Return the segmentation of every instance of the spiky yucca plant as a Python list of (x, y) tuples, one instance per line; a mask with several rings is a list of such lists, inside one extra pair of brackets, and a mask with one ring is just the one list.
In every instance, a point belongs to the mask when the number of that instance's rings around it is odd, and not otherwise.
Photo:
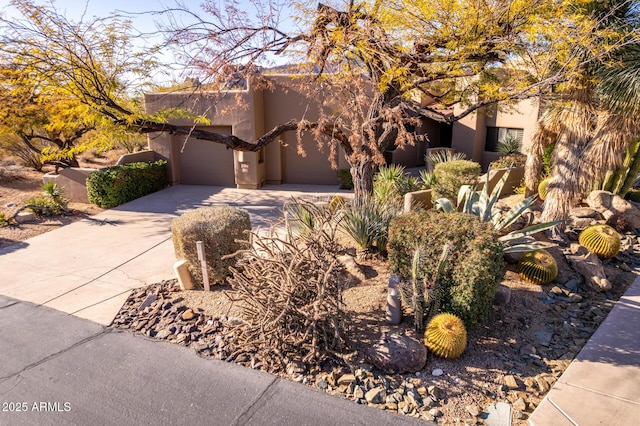
[(428, 324), (424, 337), (425, 344), (429, 350), (437, 356), (450, 359), (459, 357), (465, 351), (467, 340), (467, 333), (463, 321), (455, 315), (447, 313), (443, 313), (435, 316)]
[(610, 226), (603, 224), (597, 224), (589, 227), (582, 231), (579, 237), (579, 243), (593, 253), (602, 258), (607, 259), (614, 257), (620, 251), (621, 245), (620, 235)]
[(540, 285), (545, 285), (550, 283), (557, 277), (558, 271), (558, 267), (556, 261), (550, 253), (543, 249), (538, 249), (524, 254), (518, 263), (518, 273), (522, 279), (530, 283)]

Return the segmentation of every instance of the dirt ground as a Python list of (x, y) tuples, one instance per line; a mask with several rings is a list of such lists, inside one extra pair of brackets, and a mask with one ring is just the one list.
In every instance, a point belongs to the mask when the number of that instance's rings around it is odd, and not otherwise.
[[(40, 196), (42, 192), (41, 188), (43, 175), (54, 168), (46, 165), (41, 172), (15, 164), (11, 159), (0, 159), (0, 212), (10, 217), (30, 199)], [(0, 249), (25, 240), (100, 212), (104, 210), (92, 204), (76, 203), (68, 203), (69, 214), (58, 216), (38, 218), (33, 222), (0, 227)], [(79, 159), (81, 167), (92, 167), (99, 168), (113, 165), (124, 151), (119, 149), (104, 153), (85, 153)]]

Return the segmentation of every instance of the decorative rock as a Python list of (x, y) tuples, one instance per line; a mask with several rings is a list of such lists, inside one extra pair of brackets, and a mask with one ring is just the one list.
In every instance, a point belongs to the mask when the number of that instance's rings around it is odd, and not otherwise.
[(623, 216), (627, 223), (634, 228), (640, 228), (640, 210), (628, 201), (607, 191), (592, 191), (586, 199), (587, 204), (592, 208), (598, 211), (606, 220), (615, 214), (619, 214)]
[(441, 410), (437, 408), (433, 408), (429, 410), (429, 414), (435, 418), (442, 416), (442, 414), (443, 414)]
[(511, 426), (512, 422), (512, 418), (511, 408), (510, 404), (503, 402), (499, 402), (489, 405), (486, 410), (487, 416), (485, 419), (485, 424), (491, 426)]
[(506, 305), (510, 303), (511, 299), (511, 293), (512, 293), (511, 289), (507, 286), (500, 284), (497, 289), (494, 299), (493, 304), (498, 305)]
[(437, 368), (433, 370), (432, 371), (432, 376), (436, 376), (435, 377), (443, 375), (444, 373), (442, 369)]
[(385, 399), (386, 395), (386, 391), (381, 387), (377, 387), (368, 391), (365, 395), (365, 399), (368, 403), (377, 404), (383, 403)]
[(328, 385), (327, 380), (323, 377), (316, 381), (316, 387), (321, 390), (323, 390), (327, 389)]
[(606, 277), (602, 263), (598, 256), (592, 253), (588, 253), (580, 255), (576, 254), (572, 255), (567, 255), (566, 258), (573, 268), (584, 277), (587, 283), (595, 290), (600, 292), (610, 290), (612, 286)]
[(365, 394), (363, 390), (360, 386), (355, 386), (353, 393), (354, 398), (357, 399), (361, 399), (365, 397)]
[(480, 411), (477, 405), (473, 404), (475, 405), (468, 405), (465, 407), (468, 413), (472, 415), (473, 417), (477, 417), (480, 415)]
[(165, 339), (171, 335), (172, 334), (171, 330), (167, 329), (164, 329), (157, 333), (155, 337), (158, 339)]
[(409, 337), (394, 333), (390, 333), (383, 336), (381, 340), (370, 348), (366, 354), (372, 364), (384, 371), (395, 373), (414, 372), (422, 369), (426, 362), (427, 350), (423, 343)]
[(292, 361), (287, 364), (286, 369), (287, 374), (291, 376), (292, 375), (296, 373), (304, 373), (305, 371), (304, 365), (300, 362), (296, 361)]
[(156, 295), (153, 293), (149, 293), (146, 297), (144, 301), (142, 302), (138, 308), (138, 310), (143, 310), (152, 304), (156, 299)]
[(351, 279), (348, 281), (356, 281), (354, 284), (358, 282), (366, 280), (366, 277), (361, 268), (356, 262), (353, 256), (347, 254), (336, 257), (336, 259), (345, 269), (351, 276)]
[(428, 391), (429, 395), (433, 397), (435, 400), (439, 400), (441, 396), (441, 392), (439, 387), (433, 385), (428, 387)]
[(516, 379), (513, 375), (508, 375), (504, 377), (504, 384), (510, 389), (518, 389), (519, 386), (518, 385)]
[(526, 403), (522, 397), (520, 397), (514, 402), (512, 407), (514, 410), (523, 411), (526, 409)]
[(188, 309), (182, 313), (181, 316), (182, 320), (186, 320), (185, 321), (193, 319), (195, 316), (195, 314), (192, 309)]
[(346, 384), (347, 385), (355, 382), (356, 380), (355, 376), (352, 374), (345, 374), (341, 376), (340, 376), (337, 381), (337, 384), (340, 385)]
[(569, 215), (570, 217), (581, 218), (601, 219), (601, 216), (598, 211), (592, 208), (584, 207), (578, 207), (570, 210)]
[(37, 219), (36, 215), (32, 212), (28, 212), (24, 211), (22, 212), (17, 213), (17, 214), (14, 219), (18, 223), (27, 223), (36, 221)]

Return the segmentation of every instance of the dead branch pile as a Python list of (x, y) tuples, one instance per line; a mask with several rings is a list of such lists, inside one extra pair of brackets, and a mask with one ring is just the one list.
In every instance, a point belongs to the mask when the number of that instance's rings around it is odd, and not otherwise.
[(278, 226), (273, 225), (266, 237), (251, 233), (251, 248), (236, 254), (241, 257), (235, 268), (231, 268), (233, 275), (229, 281), (236, 292), (233, 300), (241, 302), (245, 322), (233, 331), (239, 350), (256, 354), (263, 362), (277, 368), (283, 365), (285, 358), (300, 360), (307, 364), (315, 363), (341, 350), (344, 344), (343, 331), (342, 294), (344, 281), (340, 277), (344, 268), (337, 259), (342, 249), (335, 241), (336, 221), (330, 209), (303, 202), (297, 202), (285, 207), (285, 221)]

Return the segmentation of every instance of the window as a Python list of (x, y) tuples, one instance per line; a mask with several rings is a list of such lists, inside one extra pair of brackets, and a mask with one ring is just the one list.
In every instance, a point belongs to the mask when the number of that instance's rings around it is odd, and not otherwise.
[(524, 129), (512, 128), (487, 127), (486, 136), (485, 147), (485, 151), (494, 152), (498, 152), (498, 142), (502, 140), (506, 137), (510, 136), (515, 138), (522, 146)]

